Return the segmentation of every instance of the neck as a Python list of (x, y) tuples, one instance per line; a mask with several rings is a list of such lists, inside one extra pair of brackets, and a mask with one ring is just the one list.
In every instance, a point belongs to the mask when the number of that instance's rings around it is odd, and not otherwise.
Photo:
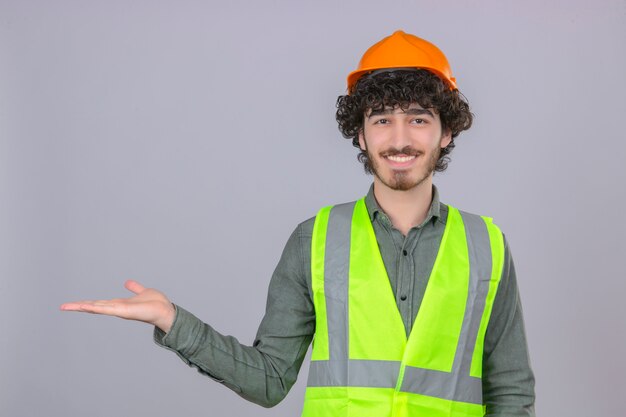
[(432, 175), (431, 175), (414, 188), (404, 191), (393, 190), (385, 185), (376, 177), (374, 177), (374, 195), (378, 204), (390, 219), (394, 227), (406, 236), (410, 229), (421, 224), (426, 218), (432, 202)]

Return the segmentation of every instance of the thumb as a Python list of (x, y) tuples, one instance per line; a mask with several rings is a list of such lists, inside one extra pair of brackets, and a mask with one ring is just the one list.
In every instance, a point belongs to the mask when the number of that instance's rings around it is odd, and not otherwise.
[(139, 283), (135, 281), (131, 280), (127, 280), (124, 285), (126, 289), (136, 294), (138, 294), (144, 291), (145, 289), (146, 288)]

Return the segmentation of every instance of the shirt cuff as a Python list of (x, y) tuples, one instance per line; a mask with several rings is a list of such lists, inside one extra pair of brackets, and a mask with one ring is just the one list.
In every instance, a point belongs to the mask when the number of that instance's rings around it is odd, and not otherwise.
[(175, 352), (186, 364), (190, 363), (187, 357), (191, 355), (195, 350), (196, 339), (199, 333), (197, 330), (203, 325), (202, 321), (181, 307), (174, 304), (175, 312), (175, 317), (169, 332), (166, 333), (158, 327), (154, 327), (153, 338), (154, 342), (159, 346)]

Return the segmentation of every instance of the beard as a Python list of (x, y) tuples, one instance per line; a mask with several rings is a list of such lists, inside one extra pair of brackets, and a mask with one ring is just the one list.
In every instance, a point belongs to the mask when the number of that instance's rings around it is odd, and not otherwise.
[[(369, 160), (372, 173), (386, 186), (393, 190), (400, 191), (407, 191), (419, 186), (435, 171), (436, 164), (439, 158), (441, 151), (439, 144), (429, 156), (423, 169), (416, 178), (411, 178), (411, 170), (392, 170), (390, 178), (385, 178), (382, 174), (377, 160), (370, 153), (368, 149), (366, 149), (367, 156)], [(419, 157), (424, 155), (423, 152), (418, 151), (408, 145), (400, 150), (398, 149), (389, 149), (380, 153), (379, 158), (401, 154)]]

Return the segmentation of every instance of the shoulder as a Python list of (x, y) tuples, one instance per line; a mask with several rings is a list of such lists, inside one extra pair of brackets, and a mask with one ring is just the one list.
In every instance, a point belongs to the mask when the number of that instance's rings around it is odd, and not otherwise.
[(459, 224), (463, 224), (466, 232), (472, 235), (471, 240), (475, 243), (482, 243), (489, 246), (498, 254), (499, 261), (506, 263), (510, 255), (507, 240), (500, 226), (488, 215), (478, 214), (461, 209), (445, 204), (441, 204), (441, 210), (440, 221), (446, 224), (450, 218), (456, 218), (460, 220)]
[(453, 206), (447, 204), (441, 203), (440, 208), (440, 216), (444, 223), (447, 219), (450, 212), (454, 212), (460, 214), (464, 220), (473, 221), (477, 221), (481, 223), (485, 223), (489, 227), (493, 227), (502, 233), (500, 226), (496, 223), (491, 215), (482, 213), (476, 213), (469, 211)]
[(321, 213), (329, 210), (333, 208), (342, 206), (346, 207), (353, 204), (357, 201), (350, 201), (341, 203), (324, 206), (317, 210), (316, 215), (309, 218), (303, 221), (296, 226), (294, 233), (303, 238), (308, 238), (310, 240), (312, 236), (315, 223), (317, 216)]
[(306, 239), (310, 240), (311, 239), (315, 222), (316, 216), (313, 216), (303, 221), (296, 226), (294, 233), (298, 238), (302, 239)]

